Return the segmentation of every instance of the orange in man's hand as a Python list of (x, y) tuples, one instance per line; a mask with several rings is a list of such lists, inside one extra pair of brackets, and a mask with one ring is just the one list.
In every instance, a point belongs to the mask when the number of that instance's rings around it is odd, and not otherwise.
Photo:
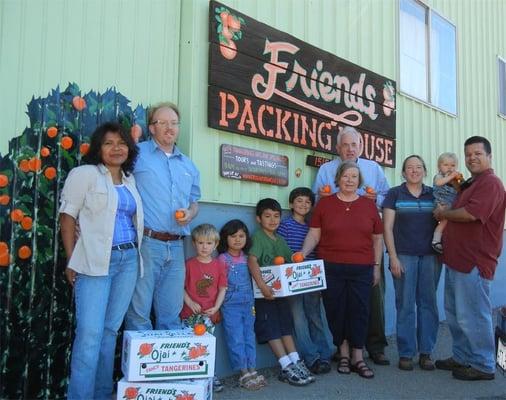
[(274, 257), (273, 261), (274, 265), (280, 265), (285, 263), (285, 261), (284, 257), (280, 256), (275, 256), (277, 257)]
[(194, 334), (200, 336), (205, 334), (207, 330), (205, 324), (195, 324), (194, 329), (193, 327)]
[(185, 214), (183, 211), (177, 210), (174, 214), (176, 220), (178, 220), (184, 218)]
[(325, 185), (324, 187), (323, 185), (322, 191), (325, 193), (331, 193), (331, 189), (330, 185)]
[(305, 261), (304, 260), (304, 256), (302, 252), (295, 252), (292, 256), (292, 261), (297, 263)]
[(367, 192), (365, 193), (371, 194), (375, 194), (375, 192), (374, 188), (370, 187), (371, 186), (366, 186), (365, 191)]

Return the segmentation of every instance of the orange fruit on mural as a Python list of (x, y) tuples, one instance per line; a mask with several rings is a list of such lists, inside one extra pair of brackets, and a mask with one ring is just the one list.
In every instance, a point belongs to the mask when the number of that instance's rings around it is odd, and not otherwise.
[(86, 100), (79, 96), (75, 96), (72, 100), (73, 107), (78, 111), (82, 111), (85, 107), (86, 109)]
[(240, 22), (236, 17), (231, 14), (229, 14), (227, 19), (228, 25), (231, 31), (235, 32), (239, 31), (241, 27), (241, 23)]
[(365, 191), (367, 192), (365, 193), (371, 194), (375, 194), (375, 192), (374, 188), (370, 187), (371, 186), (366, 186)]
[(42, 148), (40, 152), (41, 157), (48, 157), (50, 154), (50, 150), (46, 147), (42, 147)]
[(18, 209), (13, 209), (10, 214), (11, 218), (12, 221), (17, 222), (21, 222), (24, 216), (24, 212), (22, 210)]
[(5, 242), (0, 242), (0, 254), (3, 254), (4, 252), (8, 252), (8, 244)]
[(0, 195), (0, 205), (7, 205), (10, 201), (10, 196), (8, 195)]
[(324, 187), (323, 185), (322, 192), (325, 193), (331, 193), (331, 189), (330, 185), (325, 185)]
[(297, 263), (305, 261), (304, 260), (304, 256), (302, 252), (295, 252), (292, 256), (292, 261)]
[(10, 258), (9, 253), (7, 252), (0, 254), (0, 267), (5, 267), (9, 266)]
[(33, 222), (31, 217), (27, 216), (23, 217), (20, 224), (23, 229), (26, 230), (31, 230), (32, 228)]
[(174, 215), (176, 220), (178, 220), (184, 218), (185, 214), (183, 211), (179, 211), (179, 210), (174, 213)]
[(90, 143), (82, 143), (80, 146), (80, 152), (82, 155), (86, 155), (88, 153), (90, 145), (88, 144)]
[(194, 334), (200, 336), (205, 334), (207, 330), (205, 324), (195, 324), (194, 329), (193, 327)]
[(274, 265), (280, 265), (285, 263), (285, 261), (284, 257), (280, 256), (275, 256), (277, 257), (274, 257), (273, 261)]
[(60, 142), (61, 147), (67, 150), (71, 148), (73, 144), (73, 140), (72, 138), (68, 136), (64, 136), (61, 140), (61, 144)]
[(9, 181), (8, 177), (6, 175), (2, 174), (0, 174), (0, 188), (2, 187), (6, 187), (8, 185)]
[(52, 138), (56, 137), (58, 133), (58, 129), (55, 127), (49, 127), (46, 132), (48, 136), (48, 137)]
[(24, 245), (20, 247), (18, 251), (18, 255), (20, 259), (27, 259), (31, 257), (32, 253), (32, 252), (29, 246)]
[(44, 176), (48, 179), (51, 180), (55, 178), (56, 176), (56, 169), (53, 167), (47, 167), (44, 172)]
[(22, 172), (26, 173), (30, 171), (30, 167), (29, 160), (24, 159), (19, 162), (19, 168)]
[(235, 58), (237, 54), (237, 47), (235, 43), (231, 40), (230, 39), (226, 45), (222, 43), (220, 45), (220, 52), (225, 59), (231, 60)]
[(33, 157), (28, 161), (30, 171), (37, 172), (41, 169), (41, 160), (35, 157)]

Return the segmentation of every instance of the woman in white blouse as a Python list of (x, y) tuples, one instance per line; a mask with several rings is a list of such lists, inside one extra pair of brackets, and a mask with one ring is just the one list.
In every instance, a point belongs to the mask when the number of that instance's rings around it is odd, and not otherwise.
[[(98, 127), (92, 135), (89, 151), (85, 158), (86, 165), (79, 166), (70, 171), (62, 191), (60, 213), (61, 234), (68, 261), (65, 275), (75, 291), (76, 317), (76, 328), (71, 363), (71, 372), (67, 399), (110, 399), (113, 391), (113, 367), (117, 334), (132, 297), (138, 274), (143, 272), (139, 251), (143, 228), (143, 216), (141, 200), (136, 188), (132, 172), (137, 153), (136, 144), (119, 124), (109, 122)], [(80, 234), (76, 240), (76, 224), (79, 220)]]

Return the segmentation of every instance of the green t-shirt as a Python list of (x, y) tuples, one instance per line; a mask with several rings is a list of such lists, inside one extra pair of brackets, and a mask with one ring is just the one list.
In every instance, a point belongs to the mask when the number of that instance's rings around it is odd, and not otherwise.
[(276, 256), (280, 256), (284, 257), (286, 263), (290, 263), (291, 261), (292, 252), (283, 238), (277, 234), (275, 234), (276, 239), (275, 240), (271, 238), (260, 228), (252, 236), (252, 246), (249, 252), (249, 254), (257, 257), (260, 267), (268, 265), (273, 265), (273, 260)]

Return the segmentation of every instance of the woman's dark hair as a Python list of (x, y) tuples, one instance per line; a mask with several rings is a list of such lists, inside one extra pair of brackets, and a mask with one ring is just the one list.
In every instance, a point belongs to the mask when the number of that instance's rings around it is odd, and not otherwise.
[(248, 228), (242, 221), (238, 219), (228, 221), (221, 229), (220, 232), (220, 240), (217, 249), (219, 253), (225, 253), (228, 249), (228, 241), (227, 243), (228, 236), (234, 235), (236, 233), (240, 230), (243, 230), (246, 235), (246, 242), (244, 248), (241, 250), (246, 254), (247, 254), (252, 244)]
[(132, 138), (119, 123), (113, 122), (106, 122), (97, 127), (91, 136), (90, 147), (87, 154), (83, 157), (83, 161), (87, 164), (97, 165), (102, 163), (101, 147), (104, 141), (105, 135), (110, 132), (118, 134), (125, 142), (128, 147), (128, 156), (125, 162), (120, 166), (127, 177), (133, 170), (138, 153), (137, 146)]

